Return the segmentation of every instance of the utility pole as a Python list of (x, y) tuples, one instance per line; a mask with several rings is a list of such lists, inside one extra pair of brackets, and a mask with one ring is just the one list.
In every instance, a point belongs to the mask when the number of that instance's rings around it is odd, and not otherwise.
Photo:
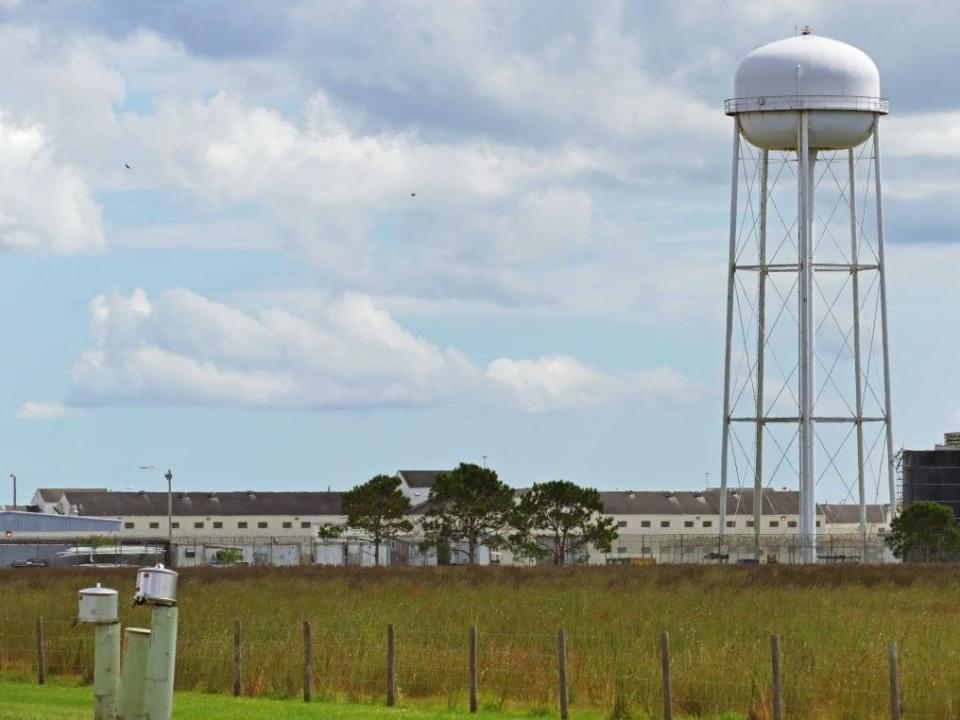
[(164, 476), (167, 481), (168, 485), (167, 501), (168, 507), (168, 564), (173, 566), (172, 557), (172, 540), (173, 536), (172, 513), (172, 480), (173, 476), (171, 470), (168, 468)]
[[(167, 497), (168, 523), (168, 543), (167, 562), (168, 566), (174, 565), (173, 552), (173, 526), (172, 517), (173, 513), (172, 488), (172, 483), (173, 475), (171, 470), (167, 469), (163, 476), (166, 480), (168, 485)], [(149, 466), (139, 466), (141, 470), (154, 470), (161, 471), (158, 466), (153, 465)]]

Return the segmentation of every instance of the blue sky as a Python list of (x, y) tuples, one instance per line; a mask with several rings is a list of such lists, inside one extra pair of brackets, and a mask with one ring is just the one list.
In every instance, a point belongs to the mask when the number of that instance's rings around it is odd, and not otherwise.
[(720, 110), (739, 60), (755, 46), (790, 34), (798, 24), (859, 46), (876, 60), (893, 110), (883, 133), (896, 445), (926, 447), (960, 424), (960, 376), (953, 370), (960, 343), (950, 331), (960, 293), (955, 280), (960, 254), (960, 77), (953, 35), (960, 13), (953, 3), (829, 2), (226, 2), (150, 4), (0, 1), (0, 238), (0, 323), (7, 339), (0, 360), (0, 471), (19, 475), (22, 497), (38, 486), (162, 487), (160, 477), (137, 469), (143, 463), (171, 467), (181, 488), (344, 489), (379, 472), (486, 460), (515, 486), (560, 477), (603, 488), (696, 488), (718, 482), (730, 122)]

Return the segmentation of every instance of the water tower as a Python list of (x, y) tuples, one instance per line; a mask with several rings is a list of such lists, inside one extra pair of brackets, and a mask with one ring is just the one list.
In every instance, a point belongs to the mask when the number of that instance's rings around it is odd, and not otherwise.
[(725, 102), (725, 112), (734, 119), (721, 480), (721, 544), (732, 542), (737, 514), (728, 519), (728, 503), (752, 502), (754, 553), (760, 558), (763, 534), (777, 532), (796, 508), (763, 508), (763, 488), (799, 487), (799, 561), (817, 562), (818, 497), (859, 505), (859, 552), (867, 559), (867, 504), (883, 501), (895, 510), (879, 131), (880, 118), (888, 112), (888, 102), (880, 96), (879, 73), (871, 59), (858, 48), (803, 30), (802, 34), (763, 45), (747, 55), (736, 72), (734, 98)]

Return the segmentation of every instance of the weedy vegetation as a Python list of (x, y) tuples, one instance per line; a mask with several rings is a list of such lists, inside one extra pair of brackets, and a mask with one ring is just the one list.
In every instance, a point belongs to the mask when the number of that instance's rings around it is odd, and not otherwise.
[[(572, 717), (662, 718), (659, 633), (667, 629), (671, 640), (675, 716), (770, 718), (770, 634), (781, 635), (784, 695), (788, 718), (869, 720), (889, 717), (887, 644), (898, 641), (906, 717), (949, 718), (960, 714), (960, 638), (953, 630), (960, 620), (960, 567), (951, 565), (899, 566), (610, 567), (270, 568), (184, 569), (180, 577), (181, 621), (177, 673), (178, 689), (227, 694), (233, 686), (233, 625), (239, 619), (243, 631), (243, 695), (293, 699), (302, 692), (303, 620), (311, 621), (313, 632), (314, 697), (322, 701), (381, 702), (385, 694), (386, 625), (396, 626), (399, 705), (412, 707), (425, 701), (455, 711), (467, 703), (469, 627), (478, 625), (481, 709), (557, 716), (557, 629), (566, 628)], [(44, 616), (48, 674), (85, 682), (92, 674), (92, 634), (86, 626), (71, 627), (78, 589), (98, 582), (132, 596), (132, 570), (0, 570), (5, 603), (0, 607), (0, 678), (29, 680), (35, 673), (34, 618)], [(121, 612), (124, 626), (148, 626), (148, 610), (126, 607)]]

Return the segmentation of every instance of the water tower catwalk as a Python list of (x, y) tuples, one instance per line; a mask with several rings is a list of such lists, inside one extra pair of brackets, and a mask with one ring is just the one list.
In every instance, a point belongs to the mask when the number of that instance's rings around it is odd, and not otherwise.
[(816, 497), (842, 503), (859, 503), (860, 559), (867, 559), (867, 504), (886, 501), (892, 517), (896, 505), (891, 418), (879, 127), (889, 103), (880, 97), (879, 72), (870, 58), (855, 47), (805, 32), (758, 48), (745, 57), (735, 76), (735, 97), (724, 104), (734, 123), (722, 450), (720, 538), (723, 546), (738, 531), (735, 508), (741, 497), (752, 500), (753, 521), (747, 523), (759, 560), (763, 534), (785, 532), (779, 527), (797, 510), (762, 507), (764, 487), (799, 487), (799, 561), (816, 563), (818, 518), (823, 514)]

